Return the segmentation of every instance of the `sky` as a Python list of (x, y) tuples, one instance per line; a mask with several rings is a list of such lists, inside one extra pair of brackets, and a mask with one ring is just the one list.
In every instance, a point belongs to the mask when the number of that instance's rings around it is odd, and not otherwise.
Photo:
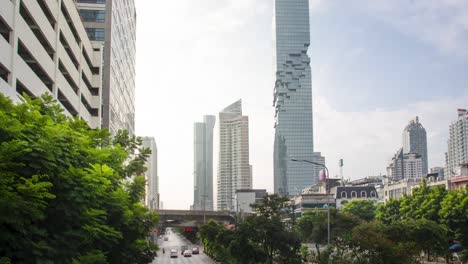
[[(444, 154), (447, 149), (448, 127), (456, 118), (456, 108), (468, 108), (468, 0), (357, 0), (351, 1), (329, 0), (310, 0), (311, 45), (308, 52), (311, 59), (314, 121), (314, 148), (325, 156), (332, 177), (339, 174), (338, 159), (344, 158), (344, 178), (358, 179), (371, 175), (386, 174), (386, 167), (392, 157), (401, 146), (402, 132), (408, 122), (417, 115), (428, 134), (429, 167), (444, 166)], [(193, 202), (193, 123), (203, 121), (203, 115), (217, 115), (225, 107), (239, 99), (243, 101), (243, 114), (250, 117), (250, 162), (253, 166), (253, 187), (273, 191), (273, 167), (274, 117), (273, 98), (274, 76), (274, 53), (273, 0), (196, 0), (159, 1), (137, 0), (137, 52), (136, 131), (139, 136), (155, 136), (158, 149), (158, 170), (161, 200), (165, 209), (188, 209)], [(214, 183), (216, 183), (219, 127), (215, 125), (214, 170)]]

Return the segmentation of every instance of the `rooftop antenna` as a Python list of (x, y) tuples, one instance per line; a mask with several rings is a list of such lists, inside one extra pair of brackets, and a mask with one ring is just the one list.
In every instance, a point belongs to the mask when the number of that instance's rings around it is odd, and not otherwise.
[(339, 160), (340, 174), (341, 180), (343, 185), (344, 185), (344, 181), (343, 170), (343, 166), (344, 162), (343, 164), (343, 159), (341, 159)]

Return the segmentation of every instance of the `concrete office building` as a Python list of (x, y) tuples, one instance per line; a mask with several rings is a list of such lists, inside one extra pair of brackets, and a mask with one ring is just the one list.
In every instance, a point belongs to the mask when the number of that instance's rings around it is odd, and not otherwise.
[(192, 208), (194, 210), (202, 210), (213, 211), (213, 131), (215, 124), (215, 116), (208, 115), (204, 117), (204, 122), (195, 123), (194, 126), (194, 202)]
[(324, 164), (326, 160), (318, 152), (314, 152), (313, 135), (312, 94), (310, 59), (307, 54), (310, 43), (309, 6), (309, 0), (275, 0), (276, 52), (276, 80), (274, 89), (275, 125), (274, 164), (274, 192), (281, 195), (295, 195), (305, 188), (318, 182), (321, 166), (291, 161), (292, 158), (300, 160), (307, 160)]
[(81, 117), (93, 128), (99, 128), (101, 124), (101, 72), (102, 50), (100, 46), (90, 42), (81, 21), (77, 10), (72, 0), (47, 1), (43, 0), (28, 0), (18, 1), (0, 0), (0, 92), (17, 102), (23, 93), (27, 94), (31, 97), (37, 97), (43, 94), (51, 94), (63, 107), (67, 115)]
[(404, 153), (403, 149), (400, 149), (395, 155), (392, 159), (390, 163), (387, 168), (388, 177), (394, 181), (397, 181), (403, 179), (417, 178), (421, 178), (427, 174), (422, 174), (423, 161), (420, 155), (415, 153)]
[(249, 163), (249, 132), (248, 117), (242, 115), (242, 108), (241, 99), (226, 108), (219, 113), (219, 140), (220, 140), (217, 182), (217, 210), (235, 210), (235, 191), (242, 189), (252, 189), (252, 177), (251, 173), (252, 169)]
[(399, 199), (407, 195), (411, 195), (412, 194), (412, 190), (420, 185), (422, 181), (422, 178), (407, 178), (409, 179), (404, 179), (397, 181), (388, 181), (385, 183), (384, 190), (384, 202), (387, 202), (392, 199)]
[(450, 177), (456, 175), (455, 171), (457, 167), (462, 165), (468, 163), (468, 111), (465, 109), (458, 109), (457, 114), (457, 120), (450, 125), (449, 129), (448, 150), (446, 156), (446, 163), (445, 176)]
[(237, 190), (235, 196), (235, 211), (239, 213), (252, 213), (253, 211), (251, 205), (254, 204), (261, 204), (266, 196), (268, 195), (266, 189), (240, 189), (242, 190)]
[(403, 151), (405, 154), (410, 153), (415, 153), (421, 156), (422, 162), (422, 174), (425, 175), (428, 173), (428, 160), (427, 141), (427, 137), (425, 128), (421, 124), (418, 117), (416, 115), (415, 119), (411, 120), (408, 125), (404, 129), (402, 137), (403, 147)]
[(146, 185), (145, 204), (148, 208), (155, 209), (159, 209), (160, 198), (159, 191), (158, 163), (158, 155), (156, 143), (154, 137), (143, 137), (143, 147), (151, 149), (152, 154), (148, 159), (145, 165), (147, 167), (147, 171), (145, 173)]
[(102, 97), (102, 128), (108, 128), (113, 135), (120, 129), (127, 129), (132, 136), (135, 131), (135, 75), (136, 29), (136, 12), (134, 0), (75, 0), (76, 4), (89, 37), (94, 42), (103, 45), (104, 49), (102, 81), (103, 82)]

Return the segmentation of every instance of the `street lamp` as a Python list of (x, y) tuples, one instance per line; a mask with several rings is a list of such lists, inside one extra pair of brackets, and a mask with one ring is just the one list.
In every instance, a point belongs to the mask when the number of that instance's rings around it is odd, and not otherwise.
[(203, 199), (202, 209), (203, 211), (203, 218), (204, 216), (203, 220), (204, 222), (202, 223), (206, 224), (206, 198), (209, 196), (207, 195), (202, 195)]
[[(238, 199), (235, 198), (237, 197), (232, 197), (232, 195), (224, 195), (221, 197), (228, 199), (226, 200), (231, 201), (231, 202), (230, 210), (233, 210), (234, 212), (236, 223), (235, 221), (237, 227), (238, 221), (238, 214), (239, 206)], [(236, 201), (235, 211), (234, 209), (234, 206), (233, 201)]]
[(328, 169), (325, 165), (320, 163), (307, 160), (290, 159), (292, 160), (290, 161), (299, 162), (303, 162), (321, 166), (325, 168), (326, 172), (326, 184), (327, 204), (327, 242), (329, 246), (330, 244), (330, 212), (329, 193), (329, 174)]

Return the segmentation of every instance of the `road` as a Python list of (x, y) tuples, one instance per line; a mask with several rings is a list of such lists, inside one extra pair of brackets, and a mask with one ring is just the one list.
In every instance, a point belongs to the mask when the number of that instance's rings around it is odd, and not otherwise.
[[(181, 235), (168, 230), (167, 233), (168, 241), (164, 241), (163, 239), (158, 239), (158, 245), (160, 249), (158, 252), (158, 257), (156, 257), (152, 264), (173, 264), (177, 263), (186, 264), (190, 263), (199, 264), (217, 264), (213, 261), (200, 250), (200, 255), (192, 255), (192, 257), (185, 257), (180, 254), (181, 246), (186, 245), (190, 250), (194, 247), (200, 247), (197, 245), (190, 244), (192, 243), (186, 239)], [(177, 249), (178, 253), (178, 258), (170, 258), (170, 249)], [(161, 253), (163, 248), (165, 249), (165, 254)]]

